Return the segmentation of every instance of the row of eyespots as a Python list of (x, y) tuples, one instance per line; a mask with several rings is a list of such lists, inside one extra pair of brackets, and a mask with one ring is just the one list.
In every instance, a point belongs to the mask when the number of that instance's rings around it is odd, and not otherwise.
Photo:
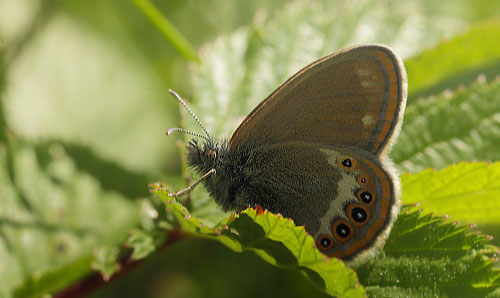
[(347, 214), (352, 223), (357, 226), (363, 226), (369, 219), (370, 215), (366, 208), (361, 204), (351, 204), (346, 207)]
[[(337, 242), (344, 242), (350, 239), (353, 235), (353, 229), (350, 223), (342, 219), (337, 219), (334, 223), (332, 227), (332, 232)], [(317, 245), (320, 250), (329, 250), (334, 246), (335, 242), (331, 236), (327, 234), (320, 234), (317, 240)]]
[[(355, 194), (362, 204), (351, 204), (347, 206), (346, 211), (348, 218), (357, 226), (362, 226), (369, 220), (370, 214), (364, 205), (369, 205), (375, 200), (372, 192), (365, 188), (358, 189)], [(332, 232), (335, 238), (339, 242), (344, 242), (350, 239), (353, 235), (353, 229), (350, 223), (344, 220), (340, 219), (335, 221), (332, 227)], [(323, 250), (328, 250), (334, 246), (334, 242), (331, 236), (323, 234), (318, 237), (317, 244), (318, 247)], [(350, 157), (344, 157), (339, 159), (338, 165), (342, 168), (350, 169), (357, 167), (358, 162)], [(357, 177), (358, 184), (363, 185), (367, 185), (370, 178), (362, 174)]]
[[(365, 188), (361, 188), (356, 191), (356, 196), (361, 202), (369, 205), (374, 201), (374, 197), (373, 193), (369, 190)], [(344, 168), (349, 169), (354, 167), (358, 167), (358, 161), (355, 160), (350, 157), (346, 156), (339, 159), (340, 162), (339, 165)], [(362, 174), (357, 177), (357, 183), (360, 185), (368, 185), (370, 181), (370, 179), (367, 175), (363, 174)]]
[[(347, 205), (346, 212), (348, 217), (351, 222), (355, 225), (360, 227), (366, 224), (370, 217), (370, 214), (366, 208), (366, 207), (358, 203)], [(354, 234), (354, 230), (351, 224), (347, 221), (342, 219), (338, 219), (333, 223), (332, 228), (332, 232), (337, 242), (344, 242), (350, 239)], [(321, 247), (326, 250), (333, 246), (333, 242), (329, 235), (322, 235), (318, 237)]]
[[(374, 196), (372, 192), (368, 189), (363, 187), (359, 189), (355, 192), (355, 195), (361, 203), (349, 204), (346, 208), (346, 213), (349, 219), (354, 225), (358, 226), (362, 226), (369, 220), (370, 214), (366, 207), (371, 205), (374, 201)], [(370, 177), (365, 174), (360, 174), (357, 178), (357, 184), (364, 186), (369, 186), (370, 182), (371, 182)], [(358, 162), (350, 157), (343, 157), (341, 163), (345, 168), (350, 168), (355, 164), (357, 167)], [(337, 236), (342, 237), (344, 241), (351, 237), (340, 234), (339, 235), (339, 231), (334, 230), (334, 234), (337, 239)]]

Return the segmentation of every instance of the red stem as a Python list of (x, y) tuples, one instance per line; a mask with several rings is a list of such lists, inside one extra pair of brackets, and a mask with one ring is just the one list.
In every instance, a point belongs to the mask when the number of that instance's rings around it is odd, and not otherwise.
[[(94, 272), (84, 279), (53, 295), (56, 298), (76, 298), (85, 297), (111, 282), (115, 281), (140, 265), (143, 264), (146, 259), (136, 260), (131, 259), (131, 253), (130, 253), (120, 258), (118, 261), (120, 268), (109, 280), (104, 280), (102, 276), (99, 272)], [(179, 229), (165, 231), (167, 234), (166, 240), (157, 251), (162, 251), (169, 246), (183, 239), (186, 235)]]

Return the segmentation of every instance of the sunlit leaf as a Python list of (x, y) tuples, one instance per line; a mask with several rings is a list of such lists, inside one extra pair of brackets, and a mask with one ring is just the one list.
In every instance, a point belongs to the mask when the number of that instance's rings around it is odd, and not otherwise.
[(495, 225), (500, 227), (500, 162), (496, 162), (492, 164), (482, 163), (477, 162), (475, 163), (462, 163), (450, 166), (442, 170), (438, 171), (429, 169), (415, 174), (404, 174), (402, 177), (403, 198), (405, 203), (417, 203), (425, 210), (431, 210), (438, 214), (449, 215), (453, 219), (458, 219), (465, 222), (481, 225)]
[(362, 283), (370, 296), (397, 297), (401, 296), (422, 297), (428, 296), (449, 297), (483, 297), (500, 287), (500, 270), (492, 265), (498, 258), (490, 258), (497, 255), (499, 249), (488, 244), (489, 238), (465, 227), (452, 222), (446, 221), (444, 217), (438, 217), (430, 215), (421, 215), (420, 211), (416, 211), (406, 206), (402, 211), (391, 233), (382, 253), (376, 258), (356, 270)]
[(454, 89), (460, 84), (468, 84), (480, 74), (495, 78), (500, 72), (500, 44), (497, 42), (500, 37), (500, 19), (495, 19), (476, 25), (465, 32), (446, 41), (441, 43), (436, 47), (427, 50), (412, 58), (405, 61), (405, 65), (407, 69), (410, 85), (409, 92), (410, 98), (409, 105), (413, 104), (417, 96), (436, 94), (446, 89)]

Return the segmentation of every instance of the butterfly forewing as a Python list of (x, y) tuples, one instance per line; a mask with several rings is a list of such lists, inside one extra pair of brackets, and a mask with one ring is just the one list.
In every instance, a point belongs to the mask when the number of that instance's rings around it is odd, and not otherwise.
[(229, 148), (236, 146), (250, 144), (255, 146), (296, 141), (325, 144), (339, 144), (358, 147), (377, 154), (383, 152), (400, 125), (401, 112), (404, 108), (406, 95), (406, 77), (400, 60), (388, 47), (372, 45), (349, 48), (335, 53), (311, 64), (294, 75), (255, 108), (237, 129), (230, 141)]

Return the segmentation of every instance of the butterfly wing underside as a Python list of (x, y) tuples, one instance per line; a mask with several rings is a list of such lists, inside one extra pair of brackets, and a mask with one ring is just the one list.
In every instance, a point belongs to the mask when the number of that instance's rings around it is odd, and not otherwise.
[[(399, 131), (406, 102), (407, 90), (406, 74), (400, 58), (385, 46), (365, 45), (345, 49), (314, 62), (297, 73), (289, 79), (257, 106), (240, 125), (229, 142), (229, 149), (240, 147), (264, 148), (297, 146), (292, 153), (278, 155), (272, 164), (294, 164), (299, 153), (304, 151), (303, 158), (316, 158), (318, 164), (326, 164), (330, 167), (314, 167), (308, 171), (324, 171), (326, 178), (329, 171), (337, 173), (335, 181), (324, 181), (324, 185), (318, 193), (303, 193), (305, 199), (316, 196), (315, 200), (328, 202), (328, 209), (317, 213), (316, 218), (321, 222), (318, 228), (308, 229), (308, 219), (299, 219), (304, 216), (316, 216), (304, 210), (290, 210), (290, 214), (296, 213), (299, 222), (306, 223), (306, 228), (315, 238), (318, 247), (324, 254), (350, 260), (360, 255), (370, 253), (369, 248), (384, 242), (399, 209), (399, 180), (395, 168), (386, 154)], [(331, 192), (322, 193), (330, 186)]]
[[(369, 254), (372, 247), (379, 247), (385, 240), (396, 217), (400, 202), (398, 196), (399, 181), (397, 175), (374, 154), (354, 148), (323, 147), (318, 150), (323, 154), (332, 170), (338, 173), (339, 178), (336, 182), (336, 190), (333, 195), (322, 198), (318, 197), (314, 199), (323, 199), (329, 202), (329, 207), (319, 219), (320, 223), (318, 230), (313, 232), (317, 247), (325, 254), (351, 261), (365, 253)], [(325, 185), (331, 184), (325, 180)]]
[(386, 149), (399, 130), (406, 99), (406, 75), (400, 59), (388, 47), (375, 45), (348, 48), (325, 57), (304, 68), (289, 79), (257, 106), (238, 127), (230, 140), (229, 148), (250, 143), (256, 146), (287, 142), (291, 140), (325, 144), (339, 144), (358, 147), (378, 155)]

